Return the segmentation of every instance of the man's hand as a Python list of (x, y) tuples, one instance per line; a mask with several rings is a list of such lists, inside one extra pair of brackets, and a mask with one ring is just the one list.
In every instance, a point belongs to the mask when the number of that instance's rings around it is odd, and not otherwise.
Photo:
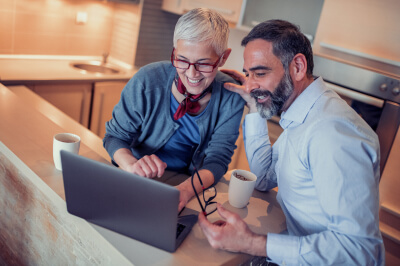
[(245, 101), (250, 113), (257, 112), (256, 103), (254, 98), (250, 96), (250, 95), (246, 90), (244, 85), (247, 79), (245, 75), (235, 70), (226, 69), (222, 69), (221, 72), (228, 74), (230, 76), (241, 83), (243, 85), (239, 85), (232, 83), (226, 83), (224, 84), (224, 88), (228, 90), (236, 93), (240, 95)]
[(147, 155), (143, 157), (135, 162), (127, 165), (125, 170), (132, 173), (148, 178), (150, 178), (161, 177), (164, 173), (167, 166), (167, 164), (160, 159), (157, 155), (151, 154), (153, 155)]
[(237, 81), (242, 85), (245, 83), (247, 78), (246, 77), (244, 74), (238, 71), (230, 69), (221, 69), (220, 71), (230, 76)]
[(210, 223), (202, 212), (199, 214), (198, 223), (210, 244), (213, 248), (222, 249), (233, 252), (242, 252), (253, 255), (260, 256), (266, 256), (266, 236), (258, 235), (252, 232), (244, 221), (237, 214), (227, 211), (219, 203), (217, 209), (219, 214), (225, 221), (220, 220), (214, 223)]

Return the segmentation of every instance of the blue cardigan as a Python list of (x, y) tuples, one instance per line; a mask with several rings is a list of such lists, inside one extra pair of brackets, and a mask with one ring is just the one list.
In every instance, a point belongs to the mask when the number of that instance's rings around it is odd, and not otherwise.
[[(111, 158), (118, 149), (125, 148), (130, 149), (137, 159), (147, 155), (153, 154), (165, 144), (179, 127), (174, 121), (170, 113), (170, 98), (172, 83), (176, 74), (176, 70), (168, 61), (149, 64), (143, 67), (136, 73), (123, 89), (119, 103), (114, 107), (112, 119), (106, 123), (106, 132), (103, 143)], [(201, 140), (193, 156), (194, 163), (201, 169), (208, 169), (213, 173), (216, 184), (227, 170), (236, 145), (235, 144), (239, 134), (239, 127), (245, 102), (239, 95), (223, 88), (224, 82), (235, 82), (232, 78), (219, 71), (212, 84), (212, 92), (208, 107), (201, 118), (197, 120)], [(191, 173), (194, 167), (190, 165), (189, 170)]]

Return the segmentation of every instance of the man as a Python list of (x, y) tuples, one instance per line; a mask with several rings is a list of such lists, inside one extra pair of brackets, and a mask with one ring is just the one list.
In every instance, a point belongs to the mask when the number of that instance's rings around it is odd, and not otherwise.
[[(199, 224), (211, 245), (215, 248), (267, 257), (275, 263), (290, 265), (329, 265), (333, 264), (354, 265), (384, 265), (384, 249), (379, 227), (378, 209), (379, 205), (379, 145), (377, 136), (367, 124), (334, 92), (326, 88), (321, 77), (314, 79), (312, 74), (313, 68), (312, 50), (310, 43), (297, 27), (288, 22), (279, 20), (271, 20), (258, 25), (243, 39), (244, 53), (244, 76), (234, 71), (227, 71), (245, 84), (245, 88), (232, 84), (226, 84), (225, 88), (238, 93), (246, 100), (249, 111), (244, 122), (244, 137), (246, 153), (251, 170), (258, 177), (256, 188), (264, 191), (279, 186), (277, 198), (286, 217), (288, 235), (276, 234), (258, 235), (252, 232), (240, 217), (218, 205), (218, 212), (225, 221), (210, 223), (203, 214), (199, 214)], [(270, 143), (265, 119), (269, 118), (281, 111), (280, 124), (284, 131), (274, 145)]]

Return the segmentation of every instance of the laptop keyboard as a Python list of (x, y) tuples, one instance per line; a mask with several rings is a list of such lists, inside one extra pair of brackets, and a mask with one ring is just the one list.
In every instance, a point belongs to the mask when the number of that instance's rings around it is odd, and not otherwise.
[(177, 224), (176, 238), (178, 238), (178, 237), (184, 229), (186, 226), (184, 224), (178, 223)]

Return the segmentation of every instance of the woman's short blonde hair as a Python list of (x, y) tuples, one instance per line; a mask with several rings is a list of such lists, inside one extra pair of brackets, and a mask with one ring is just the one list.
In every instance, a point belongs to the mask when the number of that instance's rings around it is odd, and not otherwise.
[(198, 42), (207, 41), (213, 48), (220, 57), (227, 48), (229, 33), (229, 26), (226, 20), (216, 11), (206, 8), (195, 8), (180, 17), (175, 27), (173, 42), (175, 48), (179, 39), (184, 40)]

